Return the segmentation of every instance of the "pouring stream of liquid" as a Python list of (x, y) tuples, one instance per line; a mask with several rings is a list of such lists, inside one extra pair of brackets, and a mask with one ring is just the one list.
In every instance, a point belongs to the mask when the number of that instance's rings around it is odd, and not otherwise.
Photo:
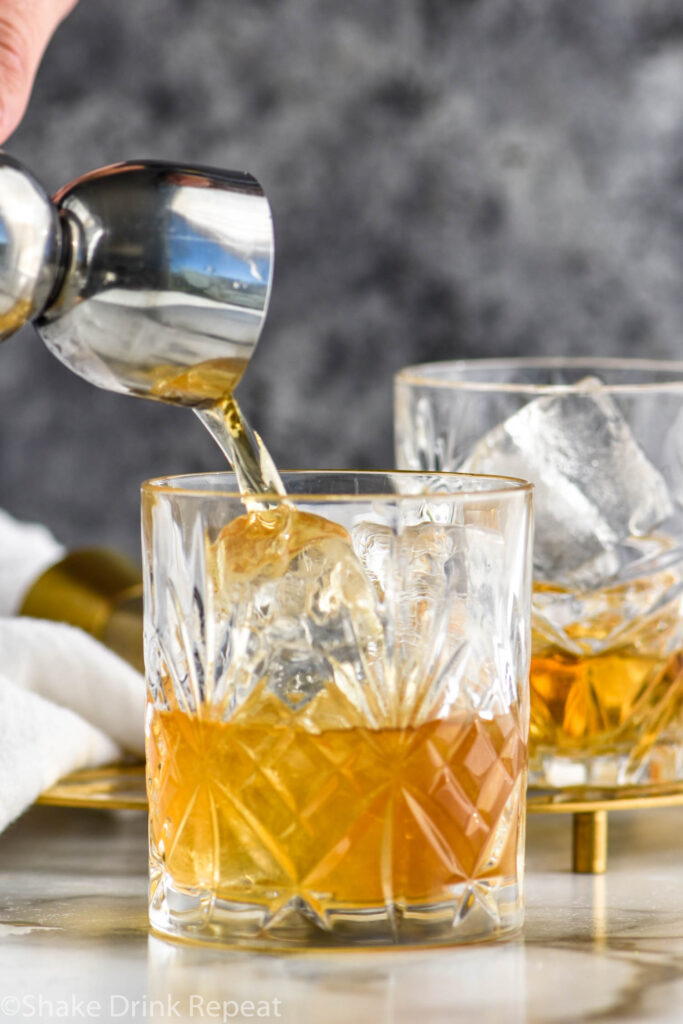
[(258, 433), (253, 430), (243, 416), (235, 399), (231, 395), (210, 406), (195, 409), (195, 413), (224, 453), (231, 464), (237, 477), (238, 488), (250, 510), (267, 507), (267, 503), (251, 500), (248, 496), (267, 493), (285, 495), (286, 491), (273, 461)]

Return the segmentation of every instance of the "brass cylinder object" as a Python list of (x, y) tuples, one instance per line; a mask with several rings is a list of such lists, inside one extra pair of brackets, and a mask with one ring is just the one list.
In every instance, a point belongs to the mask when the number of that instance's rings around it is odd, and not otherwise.
[(602, 810), (573, 814), (572, 868), (575, 873), (602, 874), (606, 871), (607, 861), (607, 812)]
[(78, 627), (91, 634), (140, 671), (144, 673), (142, 601), (142, 579), (139, 567), (119, 553), (105, 549), (92, 548), (73, 551), (38, 577), (24, 598), (19, 613), (26, 616), (65, 622)]

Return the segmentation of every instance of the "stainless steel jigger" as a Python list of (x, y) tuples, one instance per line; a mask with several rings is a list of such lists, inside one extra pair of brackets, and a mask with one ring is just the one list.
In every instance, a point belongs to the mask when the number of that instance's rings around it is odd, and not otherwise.
[(181, 371), (215, 360), (234, 362), (236, 384), (259, 338), (269, 302), (274, 252), (273, 226), (269, 204), (258, 182), (250, 174), (145, 161), (115, 164), (84, 175), (62, 189), (51, 200), (37, 180), (19, 162), (0, 151), (0, 341), (31, 320), (49, 349), (67, 366), (93, 384), (114, 391), (156, 398), (167, 396), (154, 392), (159, 366)]

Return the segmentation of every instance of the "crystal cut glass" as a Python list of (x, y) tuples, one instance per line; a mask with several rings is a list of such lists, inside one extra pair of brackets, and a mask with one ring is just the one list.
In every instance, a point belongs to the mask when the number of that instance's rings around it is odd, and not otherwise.
[(143, 486), (148, 791), (150, 810), (150, 917), (153, 930), (170, 937), (263, 948), (444, 943), (503, 936), (521, 925), (529, 654), (531, 488), (523, 482), (452, 474), (296, 473), (282, 476), (288, 494), (242, 500), (229, 473), (154, 480)]
[(401, 468), (514, 474), (534, 483), (535, 528), (531, 674), (530, 781), (542, 787), (588, 786), (611, 789), (625, 785), (678, 784), (683, 778), (683, 364), (633, 360), (545, 358), (449, 362), (407, 367), (395, 379), (395, 422), (397, 461)]

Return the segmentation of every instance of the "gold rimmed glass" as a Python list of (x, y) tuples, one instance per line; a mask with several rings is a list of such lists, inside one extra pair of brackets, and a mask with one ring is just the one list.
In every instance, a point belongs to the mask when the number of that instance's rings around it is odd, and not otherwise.
[(448, 943), (508, 935), (521, 925), (529, 650), (531, 487), (520, 481), (446, 473), (283, 473), (287, 495), (263, 495), (246, 507), (229, 473), (151, 481), (143, 486), (148, 793), (150, 812), (150, 920), (155, 932), (180, 939), (267, 948)]

